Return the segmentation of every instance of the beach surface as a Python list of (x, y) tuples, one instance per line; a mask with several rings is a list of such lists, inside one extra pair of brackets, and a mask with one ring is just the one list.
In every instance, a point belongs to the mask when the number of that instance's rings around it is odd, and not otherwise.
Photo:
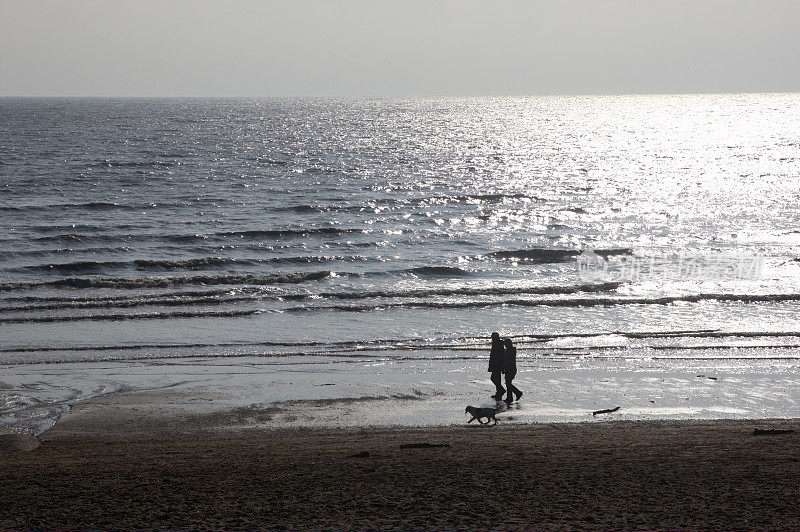
[[(464, 406), (494, 407), (493, 386), (488, 378), (486, 352), (472, 350), (440, 357), (404, 352), (363, 352), (355, 356), (201, 357), (82, 363), (23, 364), (0, 366), (0, 424), (19, 434), (40, 435), (61, 418), (58, 427), (75, 426), (90, 435), (161, 425), (166, 414), (175, 429), (192, 430), (201, 425), (231, 429), (318, 428), (327, 429), (405, 426), (442, 426), (465, 423)], [(784, 350), (765, 349), (753, 358), (703, 358), (708, 350), (665, 352), (674, 358), (660, 358), (626, 348), (605, 357), (579, 354), (523, 355), (517, 359), (520, 372), (514, 383), (526, 393), (522, 401), (501, 413), (502, 423), (593, 422), (592, 411), (620, 407), (609, 419), (627, 421), (673, 419), (748, 419), (797, 418), (800, 414), (800, 360)], [(101, 406), (112, 414), (94, 415)], [(112, 420), (131, 418), (120, 427)]]
[[(0, 493), (0, 529), (496, 529), (797, 529), (800, 525), (800, 423), (796, 420), (651, 420), (627, 421), (597, 416), (595, 423), (515, 423), (501, 416), (497, 426), (475, 425), (322, 428), (287, 425), (283, 428), (244, 428), (273, 414), (255, 406), (222, 413), (175, 408), (188, 398), (176, 391), (171, 404), (161, 395), (125, 394), (80, 404), (40, 437), (18, 434), (0, 434)], [(754, 429), (786, 431), (774, 434), (754, 434)]]

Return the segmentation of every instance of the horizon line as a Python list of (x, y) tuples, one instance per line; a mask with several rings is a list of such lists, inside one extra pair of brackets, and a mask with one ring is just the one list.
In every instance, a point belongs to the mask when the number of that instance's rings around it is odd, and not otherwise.
[(448, 95), (439, 94), (425, 95), (285, 95), (187, 95), (153, 94), (127, 95), (91, 94), (74, 94), (0, 95), (0, 99), (144, 99), (148, 98), (155, 99), (342, 99), (369, 99), (378, 100), (401, 99), (453, 99), (484, 98), (573, 97), (632, 96), (687, 96), (710, 95), (753, 95), (796, 94), (800, 93), (800, 89), (793, 90), (739, 91), (734, 90), (712, 91), (659, 92), (627, 92), (567, 93), (474, 94)]

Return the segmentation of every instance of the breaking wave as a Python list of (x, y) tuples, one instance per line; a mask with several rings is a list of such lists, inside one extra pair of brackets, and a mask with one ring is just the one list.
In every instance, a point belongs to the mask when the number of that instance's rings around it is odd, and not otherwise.
[(137, 233), (122, 233), (106, 234), (71, 232), (36, 237), (30, 240), (39, 244), (58, 243), (73, 243), (150, 241), (157, 242), (188, 243), (206, 241), (210, 239), (228, 240), (232, 239), (249, 240), (275, 240), (310, 237), (336, 236), (357, 233), (365, 233), (364, 229), (327, 227), (317, 228), (277, 229), (226, 231), (207, 233), (163, 234)]
[(324, 305), (296, 307), (287, 310), (293, 312), (323, 310), (358, 312), (399, 308), (458, 309), (481, 308), (504, 306), (529, 307), (584, 307), (634, 305), (666, 305), (678, 302), (686, 302), (695, 303), (703, 301), (737, 302), (742, 303), (770, 303), (800, 301), (800, 294), (745, 295), (733, 294), (699, 294), (695, 295), (643, 298), (629, 298), (607, 297), (598, 298), (530, 299), (509, 299), (474, 301), (413, 301), (397, 303), (385, 303), (361, 305)]
[(126, 277), (73, 277), (49, 281), (34, 282), (0, 283), (0, 291), (28, 289), (39, 287), (68, 288), (112, 288), (121, 289), (164, 288), (195, 285), (260, 285), (293, 284), (325, 279), (331, 276), (331, 271), (317, 271), (302, 273), (287, 273), (260, 275), (201, 275), (197, 276), (151, 277), (130, 278)]
[(161, 312), (132, 314), (106, 314), (84, 315), (19, 317), (13, 318), (0, 318), (0, 324), (38, 323), (57, 322), (92, 321), (111, 321), (134, 320), (157, 319), (188, 318), (227, 317), (241, 317), (254, 315), (262, 311), (256, 309), (251, 310), (205, 311), (191, 312), (187, 311), (171, 312)]
[(427, 297), (530, 295), (562, 295), (612, 291), (619, 287), (621, 283), (600, 283), (579, 285), (512, 288), (491, 287), (479, 288), (472, 287), (365, 291), (355, 292), (333, 292), (282, 294), (265, 294), (258, 288), (238, 287), (234, 289), (224, 289), (141, 294), (129, 297), (121, 296), (110, 296), (93, 298), (79, 297), (12, 297), (4, 298), (1, 312), (26, 312), (46, 310), (103, 308), (130, 308), (144, 306), (167, 306), (222, 305), (249, 301), (280, 300), (297, 302), (323, 300), (409, 299)]
[[(10, 364), (40, 364), (130, 360), (256, 357), (276, 360), (271, 363), (284, 364), (278, 359), (310, 354), (362, 362), (366, 360), (423, 360), (446, 359), (480, 360), (485, 358), (485, 348), (489, 340), (488, 336), (457, 336), (445, 338), (384, 338), (326, 342), (322, 341), (287, 341), (155, 343), (46, 346), (37, 345), (2, 347), (0, 353), (12, 355), (11, 360), (0, 360), (0, 366)], [(634, 331), (600, 331), (592, 333), (552, 333), (512, 335), (518, 347), (520, 358), (588, 356), (602, 358), (642, 357), (641, 353), (622, 352), (615, 346), (592, 343), (594, 338), (613, 337), (654, 340), (675, 339), (726, 339), (730, 340), (800, 336), (800, 331), (758, 331), (740, 332), (711, 329), (694, 330)], [(688, 350), (720, 351), (716, 354), (702, 354), (702, 359), (753, 359), (753, 355), (736, 354), (743, 349), (779, 349), (783, 351), (756, 355), (759, 359), (798, 359), (800, 345), (776, 343), (764, 345), (746, 345), (723, 343), (712, 345), (660, 345), (656, 343), (649, 346), (653, 352), (647, 355), (654, 359), (697, 359), (697, 354), (683, 356), (679, 353)], [(588, 339), (589, 344), (576, 347), (555, 346), (549, 341), (569, 339)], [(183, 313), (174, 313), (164, 317), (199, 317)], [(148, 319), (157, 315), (131, 315), (133, 319)], [(304, 364), (329, 364), (329, 361), (309, 361)], [(36, 353), (53, 355), (35, 357), (27, 356)], [(204, 313), (205, 317), (216, 317), (215, 314)], [(13, 354), (24, 355), (20, 359)]]
[(408, 273), (421, 276), (435, 277), (448, 276), (465, 276), (471, 273), (460, 268), (447, 266), (423, 266), (404, 270), (405, 273)]
[[(536, 264), (567, 262), (575, 259), (583, 252), (579, 250), (558, 249), (536, 248), (522, 250), (503, 250), (490, 253), (488, 256), (496, 259), (507, 260), (516, 260)], [(633, 250), (628, 248), (613, 248), (611, 249), (601, 249), (593, 250), (594, 253), (607, 259), (610, 256), (633, 255)]]

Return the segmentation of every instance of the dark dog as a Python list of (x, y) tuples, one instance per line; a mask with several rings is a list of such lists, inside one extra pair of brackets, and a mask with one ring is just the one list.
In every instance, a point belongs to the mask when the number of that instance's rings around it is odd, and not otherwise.
[(465, 413), (469, 413), (472, 417), (468, 422), (469, 423), (474, 420), (477, 419), (480, 424), (484, 424), (481, 420), (481, 418), (487, 418), (486, 424), (488, 424), (490, 420), (494, 420), (494, 424), (496, 425), (497, 421), (495, 416), (498, 411), (494, 408), (480, 408), (471, 406), (467, 406), (465, 412)]

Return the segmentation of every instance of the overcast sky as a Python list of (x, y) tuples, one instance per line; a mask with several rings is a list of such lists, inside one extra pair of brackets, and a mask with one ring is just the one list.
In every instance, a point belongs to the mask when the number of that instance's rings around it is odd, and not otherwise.
[(247, 0), (0, 0), (0, 95), (329, 96), (397, 96), (800, 91), (800, 0), (554, 0), (550, 1), (388, 0), (251, 1)]

